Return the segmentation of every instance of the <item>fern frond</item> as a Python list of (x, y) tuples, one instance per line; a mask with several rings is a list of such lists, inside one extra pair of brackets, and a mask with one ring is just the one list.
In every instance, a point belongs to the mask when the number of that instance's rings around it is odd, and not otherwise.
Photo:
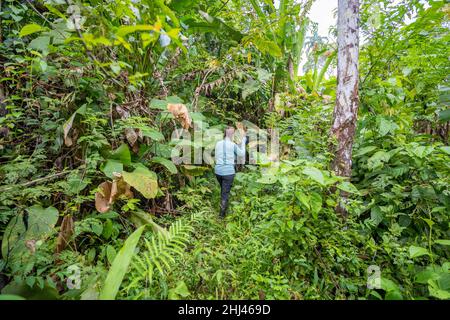
[[(164, 277), (171, 269), (176, 262), (176, 256), (182, 256), (185, 252), (188, 242), (194, 230), (193, 224), (199, 219), (199, 214), (193, 214), (187, 219), (179, 219), (172, 224), (166, 232), (156, 232), (152, 234), (150, 238), (145, 238), (139, 254), (134, 257), (131, 266), (131, 272), (129, 278), (129, 283), (126, 288), (127, 292), (134, 290), (132, 295), (148, 296), (148, 290), (152, 286), (155, 268), (160, 277)], [(141, 291), (139, 293), (134, 291)]]

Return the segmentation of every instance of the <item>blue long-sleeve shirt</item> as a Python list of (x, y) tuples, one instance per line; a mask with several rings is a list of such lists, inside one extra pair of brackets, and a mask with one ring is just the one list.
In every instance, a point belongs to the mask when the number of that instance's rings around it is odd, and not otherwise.
[(242, 141), (240, 145), (233, 143), (227, 136), (225, 139), (220, 141), (216, 143), (215, 150), (215, 174), (222, 176), (235, 174), (235, 169), (234, 165), (236, 161), (236, 157), (245, 157), (245, 149), (246, 137), (243, 137)]

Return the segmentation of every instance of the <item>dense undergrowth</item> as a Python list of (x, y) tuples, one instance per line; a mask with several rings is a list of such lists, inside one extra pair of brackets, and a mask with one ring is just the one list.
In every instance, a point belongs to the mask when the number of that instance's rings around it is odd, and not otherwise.
[[(380, 6), (382, 24), (376, 27), (369, 23), (372, 1), (362, 2), (362, 32), (368, 37), (361, 54), (361, 103), (353, 155), (353, 174), (350, 180), (335, 176), (330, 169), (331, 158), (329, 136), (336, 79), (324, 76), (334, 63), (335, 45), (317, 36), (317, 26), (306, 18), (313, 1), (287, 2), (283, 13), (267, 4), (260, 13), (251, 1), (230, 1), (228, 5), (206, 1), (88, 1), (80, 5), (83, 22), (78, 27), (65, 1), (6, 1), (1, 8), (0, 139), (0, 232), (1, 238), (0, 293), (38, 299), (450, 299), (449, 227), (450, 197), (450, 164), (448, 96), (448, 6), (438, 0), (426, 9), (420, 1), (409, 1), (393, 6)], [(242, 166), (236, 176), (229, 213), (225, 221), (218, 218), (218, 187), (210, 166), (175, 165), (171, 160), (172, 130), (188, 124), (187, 120), (202, 121), (204, 131), (223, 128), (224, 124), (247, 120), (261, 127), (279, 130), (281, 149), (280, 161), (271, 164), (262, 158), (258, 164)], [(309, 56), (302, 75), (293, 77), (285, 67), (298, 60), (304, 49)], [(185, 104), (187, 118), (176, 118), (167, 105)], [(340, 216), (334, 208), (340, 203), (348, 209), (347, 219)], [(407, 14), (416, 17), (412, 23), (404, 23)], [(212, 141), (208, 141), (197, 147), (210, 148)], [(340, 196), (342, 190), (349, 195), (344, 201)], [(242, 16), (241, 9), (252, 13)]]

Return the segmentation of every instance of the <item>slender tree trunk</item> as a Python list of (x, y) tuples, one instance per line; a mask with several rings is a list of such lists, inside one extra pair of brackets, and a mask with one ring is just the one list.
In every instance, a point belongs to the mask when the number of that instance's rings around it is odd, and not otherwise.
[(335, 156), (332, 167), (338, 176), (351, 177), (352, 157), (352, 149), (355, 131), (359, 101), (358, 92), (358, 84), (359, 74), (358, 69), (359, 47), (359, 0), (338, 0), (338, 56), (337, 79), (336, 104), (334, 111), (331, 135), (336, 138), (337, 144), (335, 152)]
[[(338, 55), (337, 80), (336, 103), (333, 116), (333, 124), (331, 130), (331, 136), (335, 138), (337, 143), (336, 147), (334, 151), (335, 157), (332, 163), (332, 168), (338, 176), (351, 177), (352, 159), (352, 148), (354, 139), (358, 107), (359, 103), (358, 90), (359, 71), (358, 70), (359, 48), (359, 0), (338, 0), (338, 20), (337, 29)], [(345, 216), (346, 212), (342, 205), (338, 205), (337, 211)], [(342, 193), (343, 200), (346, 198), (346, 194)]]

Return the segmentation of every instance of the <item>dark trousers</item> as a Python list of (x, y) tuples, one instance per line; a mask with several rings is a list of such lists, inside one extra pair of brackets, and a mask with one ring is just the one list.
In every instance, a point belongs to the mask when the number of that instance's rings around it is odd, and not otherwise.
[(215, 174), (221, 188), (221, 193), (220, 212), (220, 216), (224, 218), (228, 207), (228, 201), (230, 192), (233, 182), (235, 175), (229, 175), (223, 176)]

